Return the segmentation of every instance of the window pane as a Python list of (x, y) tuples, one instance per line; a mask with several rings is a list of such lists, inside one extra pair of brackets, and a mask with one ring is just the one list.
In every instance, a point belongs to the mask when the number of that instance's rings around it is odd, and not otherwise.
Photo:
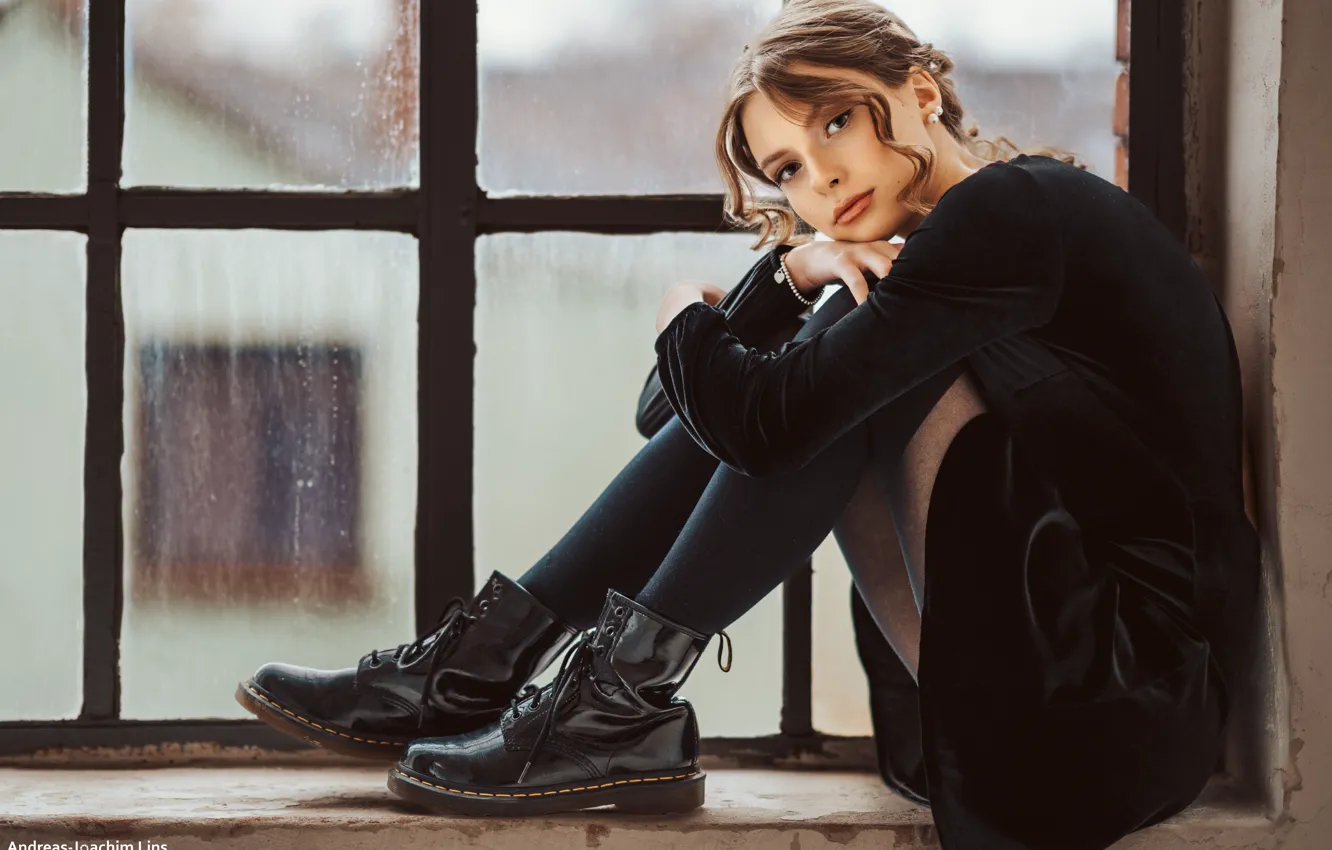
[(0, 643), (17, 653), (40, 647), (42, 674), (0, 689), (0, 720), (72, 719), (80, 714), (82, 698), (83, 638), (83, 466), (86, 411), (85, 355), (85, 236), (70, 233), (0, 231), (0, 357), (0, 394), (6, 409), (0, 421), (0, 537), (5, 543), (0, 571)]
[[(813, 697), (812, 712), (814, 729), (823, 734), (857, 736), (872, 735), (867, 679), (857, 653), (850, 598), (852, 581), (848, 566), (834, 538), (830, 535), (815, 553), (812, 624), (813, 635), (812, 660)], [(885, 517), (884, 521), (891, 523), (891, 518)]]
[(1072, 4), (1063, 0), (1017, 0), (1001, 4), (979, 0), (894, 0), (884, 5), (902, 18), (920, 37), (950, 54), (957, 66), (953, 74), (966, 115), (964, 126), (977, 122), (982, 138), (993, 140), (1003, 135), (1020, 147), (1046, 145), (1071, 150), (1098, 175), (1114, 181), (1116, 137), (1113, 130), (1115, 83), (1121, 69), (1116, 54), (1117, 0), (1086, 0)]
[(51, 193), (81, 193), (86, 187), (86, 64), (83, 0), (0, 0), (0, 116), (4, 116), (4, 128), (0, 135), (0, 191), (27, 191)]
[[(780, 7), (779, 0), (697, 0), (669, 3), (588, 2), (569, 7), (532, 0), (483, 0), (479, 16), (480, 184), (490, 194), (620, 194), (723, 191), (712, 154), (724, 87), (732, 63)], [(953, 75), (969, 119), (978, 122), (984, 139), (1004, 135), (1020, 146), (1040, 144), (1069, 148), (1100, 175), (1114, 180), (1115, 144), (1111, 114), (1119, 66), (1115, 58), (1116, 0), (1063, 3), (1058, 0), (1018, 0), (1004, 5), (973, 0), (896, 0), (886, 4), (922, 37), (951, 53), (959, 66)]]
[(238, 231), (230, 232), (130, 230), (124, 237), (123, 291), (126, 339), (124, 501), (126, 588), (122, 663), (124, 716), (134, 718), (248, 717), (232, 699), (235, 683), (269, 660), (328, 667), (350, 666), (369, 649), (393, 645), (414, 635), (413, 575), (416, 474), (417, 243), (411, 236), (387, 233)]
[[(654, 362), (654, 319), (661, 294), (681, 279), (709, 280), (729, 290), (756, 260), (749, 236), (674, 234), (623, 236), (545, 233), (484, 236), (477, 239), (477, 270), (474, 507), (478, 585), (494, 569), (516, 579), (553, 546), (644, 443), (634, 424), (638, 395)], [(711, 655), (699, 662), (682, 694), (697, 706), (703, 736), (752, 736), (777, 732), (781, 705), (781, 603), (777, 590), (726, 631), (734, 638), (735, 658), (730, 674), (721, 673)], [(607, 588), (586, 588), (600, 603)]]
[(261, 0), (127, 0), (127, 87), (125, 161), (125, 184), (223, 188), (354, 189), (414, 186), (418, 183), (418, 0), (318, 0), (296, 3)]
[(480, 185), (490, 194), (600, 194), (690, 192), (720, 193), (723, 189), (712, 154), (723, 84), (730, 65), (750, 37), (780, 8), (780, 0), (675, 0), (669, 3), (619, 2), (615, 0), (559, 4), (538, 0), (480, 0), (478, 24), (480, 123)]

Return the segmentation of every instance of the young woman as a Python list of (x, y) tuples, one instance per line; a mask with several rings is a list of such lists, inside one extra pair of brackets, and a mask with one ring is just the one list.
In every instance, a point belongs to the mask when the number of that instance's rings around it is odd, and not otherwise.
[[(431, 633), (339, 672), (268, 664), (237, 691), (241, 702), (278, 727), (342, 751), (399, 758), (389, 785), (400, 796), (445, 813), (518, 815), (612, 805), (629, 812), (678, 812), (703, 803), (697, 726), (691, 705), (675, 696), (708, 642), (800, 566), (830, 531), (838, 537), (872, 617), (918, 681), (927, 795), (945, 848), (1101, 848), (1190, 804), (1219, 763), (1229, 687), (1242, 669), (1238, 639), (1256, 594), (1259, 554), (1242, 495), (1240, 374), (1226, 318), (1191, 257), (1138, 201), (1099, 177), (1047, 156), (987, 161), (964, 131), (949, 59), (868, 0), (791, 0), (735, 65), (716, 145), (731, 217), (757, 228), (767, 252), (733, 294), (685, 283), (662, 300), (656, 347), (661, 384), (674, 414), (549, 553), (515, 583), (496, 573), (470, 604), (458, 599)], [(831, 283), (845, 283), (778, 352), (758, 351)], [(542, 689), (524, 685), (572, 642), (554, 683)], [(796, 217), (832, 239), (792, 245)], [(756, 201), (745, 178), (779, 188), (781, 202)]]

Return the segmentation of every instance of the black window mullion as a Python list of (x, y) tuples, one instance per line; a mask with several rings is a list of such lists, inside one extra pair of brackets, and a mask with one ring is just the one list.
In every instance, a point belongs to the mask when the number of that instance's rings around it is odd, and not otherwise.
[(1131, 0), (1130, 19), (1129, 100), (1129, 190), (1147, 205), (1178, 239), (1185, 240), (1186, 216), (1184, 182), (1184, 25), (1182, 0)]
[(87, 407), (85, 428), (83, 573), (84, 605), (83, 705), (80, 719), (105, 720), (119, 718), (120, 698), (119, 671), (123, 581), (120, 462), (123, 450), (123, 324), (119, 288), (121, 234), (117, 205), (123, 138), (124, 0), (99, 0), (87, 3), (88, 27), (88, 93), (87, 116), (88, 166), (87, 207), (86, 354)]
[(561, 230), (615, 234), (633, 234), (669, 231), (697, 231), (712, 232), (736, 229), (724, 221), (721, 195), (537, 197), (490, 198), (478, 191), (476, 230), (481, 234)]
[(477, 127), (478, 113), (476, 4), (420, 1), (420, 152), (421, 196), (419, 234), (420, 289), (418, 339), (418, 498), (415, 537), (416, 617), (419, 630), (428, 628), (451, 597), (469, 598), (473, 591), (473, 525), (472, 521), (474, 345)]
[(12, 193), (0, 195), (0, 229), (10, 230), (23, 229), (86, 230), (88, 219), (88, 203), (86, 195), (68, 196), (51, 196), (30, 194)]
[(782, 707), (780, 717), (780, 730), (782, 735), (796, 737), (812, 736), (815, 732), (812, 721), (812, 636), (813, 576), (812, 559), (784, 582), (782, 590), (783, 615), (782, 662)]
[(415, 190), (337, 193), (204, 190), (187, 190), (163, 188), (133, 188), (121, 191), (119, 198), (120, 221), (124, 227), (146, 228), (269, 229), (295, 230), (366, 229), (414, 233), (419, 223), (419, 193)]

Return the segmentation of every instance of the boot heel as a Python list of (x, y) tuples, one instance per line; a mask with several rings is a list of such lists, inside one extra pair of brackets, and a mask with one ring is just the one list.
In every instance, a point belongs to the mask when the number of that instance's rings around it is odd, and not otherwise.
[(685, 780), (674, 781), (653, 786), (641, 785), (621, 790), (615, 801), (615, 807), (618, 811), (629, 814), (643, 814), (647, 815), (679, 813), (689, 811), (702, 806), (705, 799), (705, 776), (701, 775)]

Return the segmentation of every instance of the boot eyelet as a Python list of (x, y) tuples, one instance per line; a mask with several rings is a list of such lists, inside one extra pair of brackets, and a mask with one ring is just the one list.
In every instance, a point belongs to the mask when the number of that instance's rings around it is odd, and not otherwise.
[(489, 600), (481, 600), (478, 605), (478, 612), (483, 615), (488, 610), (489, 604)]
[(624, 616), (625, 612), (625, 608), (623, 606), (619, 606), (614, 609), (614, 614), (616, 617), (620, 617)]
[(604, 634), (609, 637), (615, 635), (615, 628), (612, 624), (612, 626), (607, 626), (604, 630)]

